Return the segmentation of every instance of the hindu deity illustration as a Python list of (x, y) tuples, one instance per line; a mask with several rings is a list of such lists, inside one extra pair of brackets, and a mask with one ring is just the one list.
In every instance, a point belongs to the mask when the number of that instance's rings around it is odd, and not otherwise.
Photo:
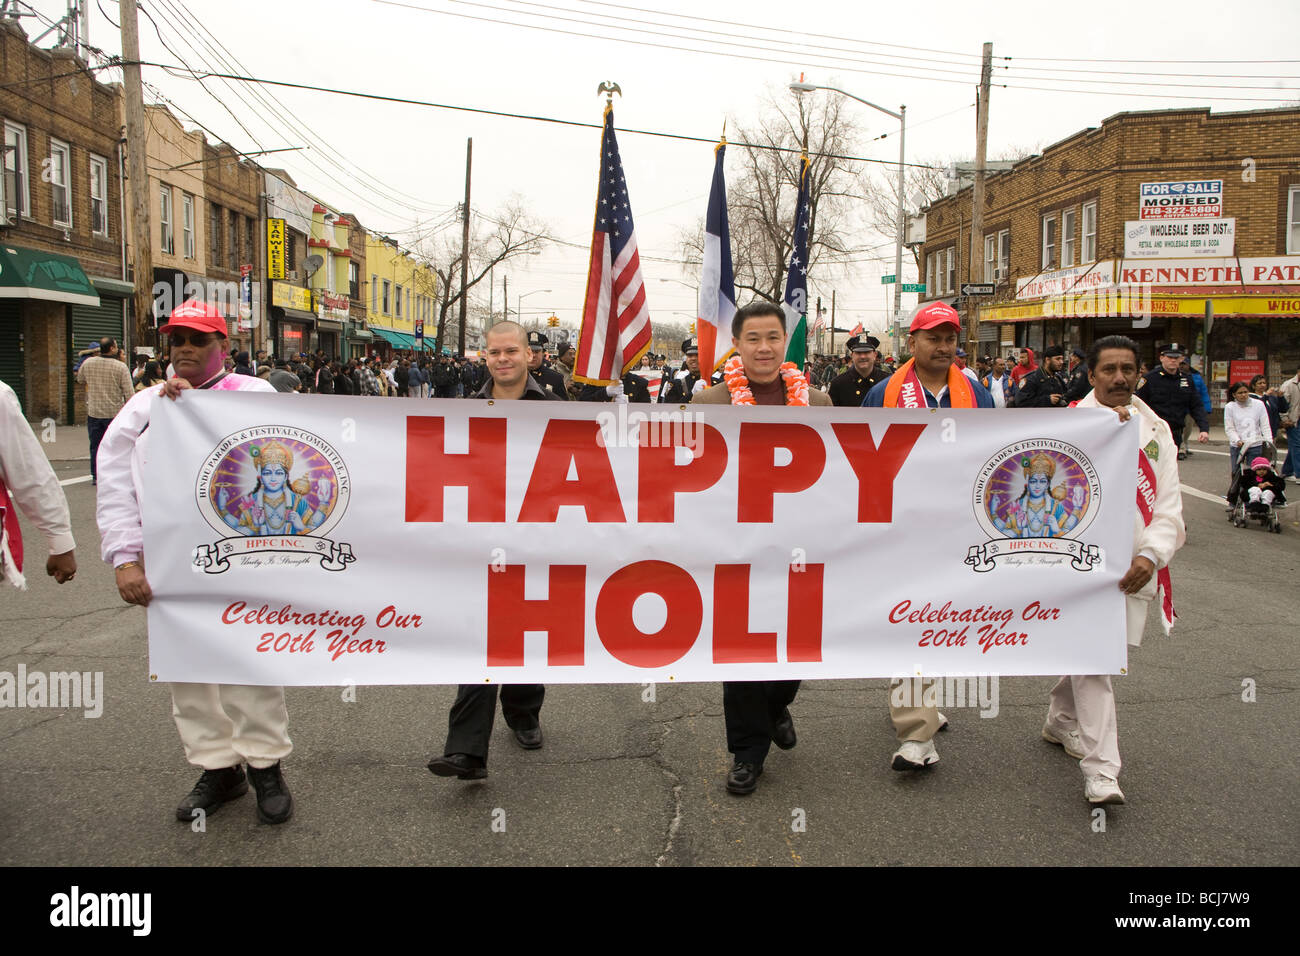
[(1021, 458), (1020, 463), (1023, 474), (1023, 491), (1005, 507), (1002, 494), (993, 494), (989, 500), (989, 515), (995, 527), (1009, 537), (1026, 538), (1059, 537), (1075, 527), (1084, 511), (1086, 488), (1083, 483), (1060, 483), (1053, 487), (1057, 469), (1057, 460), (1042, 451)]
[[(251, 536), (294, 535), (308, 533), (320, 526), (328, 517), (334, 496), (334, 485), (327, 466), (315, 465), (308, 468), (308, 474), (293, 478), (294, 452), (282, 441), (273, 439), (264, 443), (246, 445), (248, 459), (234, 476), (224, 467), (224, 480), (217, 483), (215, 504), (223, 522), (240, 534)], [(246, 484), (249, 469), (257, 473), (253, 488), (244, 494), (238, 494), (240, 479)], [(231, 485), (235, 485), (235, 495), (231, 491)]]

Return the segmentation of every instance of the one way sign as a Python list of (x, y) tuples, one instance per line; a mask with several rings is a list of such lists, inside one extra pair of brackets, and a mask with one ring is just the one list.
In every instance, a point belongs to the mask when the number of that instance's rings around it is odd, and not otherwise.
[(967, 283), (960, 286), (960, 292), (962, 296), (989, 296), (993, 295), (995, 291), (995, 287), (993, 283)]

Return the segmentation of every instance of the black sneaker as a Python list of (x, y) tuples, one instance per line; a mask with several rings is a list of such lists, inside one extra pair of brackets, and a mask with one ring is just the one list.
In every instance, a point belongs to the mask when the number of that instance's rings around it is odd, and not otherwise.
[(269, 824), (279, 824), (285, 822), (292, 816), (293, 808), (292, 798), (281, 771), (281, 766), (278, 762), (272, 766), (264, 769), (255, 768), (250, 764), (248, 768), (248, 776), (257, 794), (257, 814), (260, 821)]
[(249, 791), (248, 782), (241, 766), (237, 766), (215, 770), (205, 770), (192, 790), (177, 808), (176, 815), (179, 821), (188, 823), (193, 821), (196, 811), (202, 810), (205, 815), (213, 814), (224, 803), (237, 798)]

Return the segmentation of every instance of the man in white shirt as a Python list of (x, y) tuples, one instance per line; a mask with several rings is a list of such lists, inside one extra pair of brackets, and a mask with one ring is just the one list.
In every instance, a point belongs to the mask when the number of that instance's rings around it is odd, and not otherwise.
[[(1096, 340), (1088, 356), (1089, 379), (1094, 389), (1076, 404), (1079, 408), (1112, 408), (1124, 422), (1135, 415), (1139, 420), (1138, 503), (1132, 560), (1118, 587), (1126, 594), (1126, 629), (1128, 645), (1140, 645), (1150, 602), (1160, 596), (1160, 612), (1167, 633), (1174, 619), (1167, 565), (1186, 540), (1177, 463), (1178, 448), (1166, 422), (1133, 393), (1138, 383), (1138, 344), (1123, 336), (1109, 336)], [(1085, 799), (1093, 805), (1125, 803), (1117, 780), (1121, 767), (1113, 686), (1109, 675), (1063, 676), (1053, 688), (1042, 737), (1078, 760), (1085, 779)]]
[(15, 506), (20, 509), (46, 537), (49, 555), (45, 571), (61, 584), (72, 580), (77, 570), (68, 504), (58, 479), (23, 413), (16, 395), (6, 383), (0, 380), (0, 575), (20, 589), (26, 588), (23, 572), (23, 543)]
[(993, 358), (993, 366), (991, 371), (981, 383), (992, 396), (995, 408), (1007, 408), (1013, 404), (1017, 390), (1007, 370), (1005, 360), (1000, 356)]
[[(100, 484), (97, 505), (103, 559), (114, 567), (118, 592), (126, 603), (147, 606), (154, 597), (146, 575), (142, 519), (142, 470), (149, 457), (151, 411), (159, 400), (176, 398), (186, 389), (237, 390), (276, 393), (274, 387), (260, 378), (225, 372), (226, 320), (216, 309), (196, 299), (177, 307), (160, 331), (169, 337), (170, 357), (177, 376), (135, 394), (109, 426), (100, 448)], [(173, 716), (189, 762), (204, 770), (198, 782), (177, 808), (176, 818), (184, 823), (214, 813), (221, 805), (248, 792), (250, 779), (257, 793), (257, 814), (262, 823), (277, 824), (289, 820), (294, 806), (279, 763), (293, 748), (287, 733), (288, 716), (282, 687), (189, 683), (172, 683)], [(184, 555), (162, 554), (151, 556), (158, 562), (188, 558)]]

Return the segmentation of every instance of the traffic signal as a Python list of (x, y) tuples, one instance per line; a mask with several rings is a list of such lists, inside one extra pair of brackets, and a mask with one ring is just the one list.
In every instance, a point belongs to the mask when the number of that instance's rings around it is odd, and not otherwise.
[(559, 327), (560, 322), (557, 316), (553, 315), (548, 318), (547, 323), (549, 327)]

